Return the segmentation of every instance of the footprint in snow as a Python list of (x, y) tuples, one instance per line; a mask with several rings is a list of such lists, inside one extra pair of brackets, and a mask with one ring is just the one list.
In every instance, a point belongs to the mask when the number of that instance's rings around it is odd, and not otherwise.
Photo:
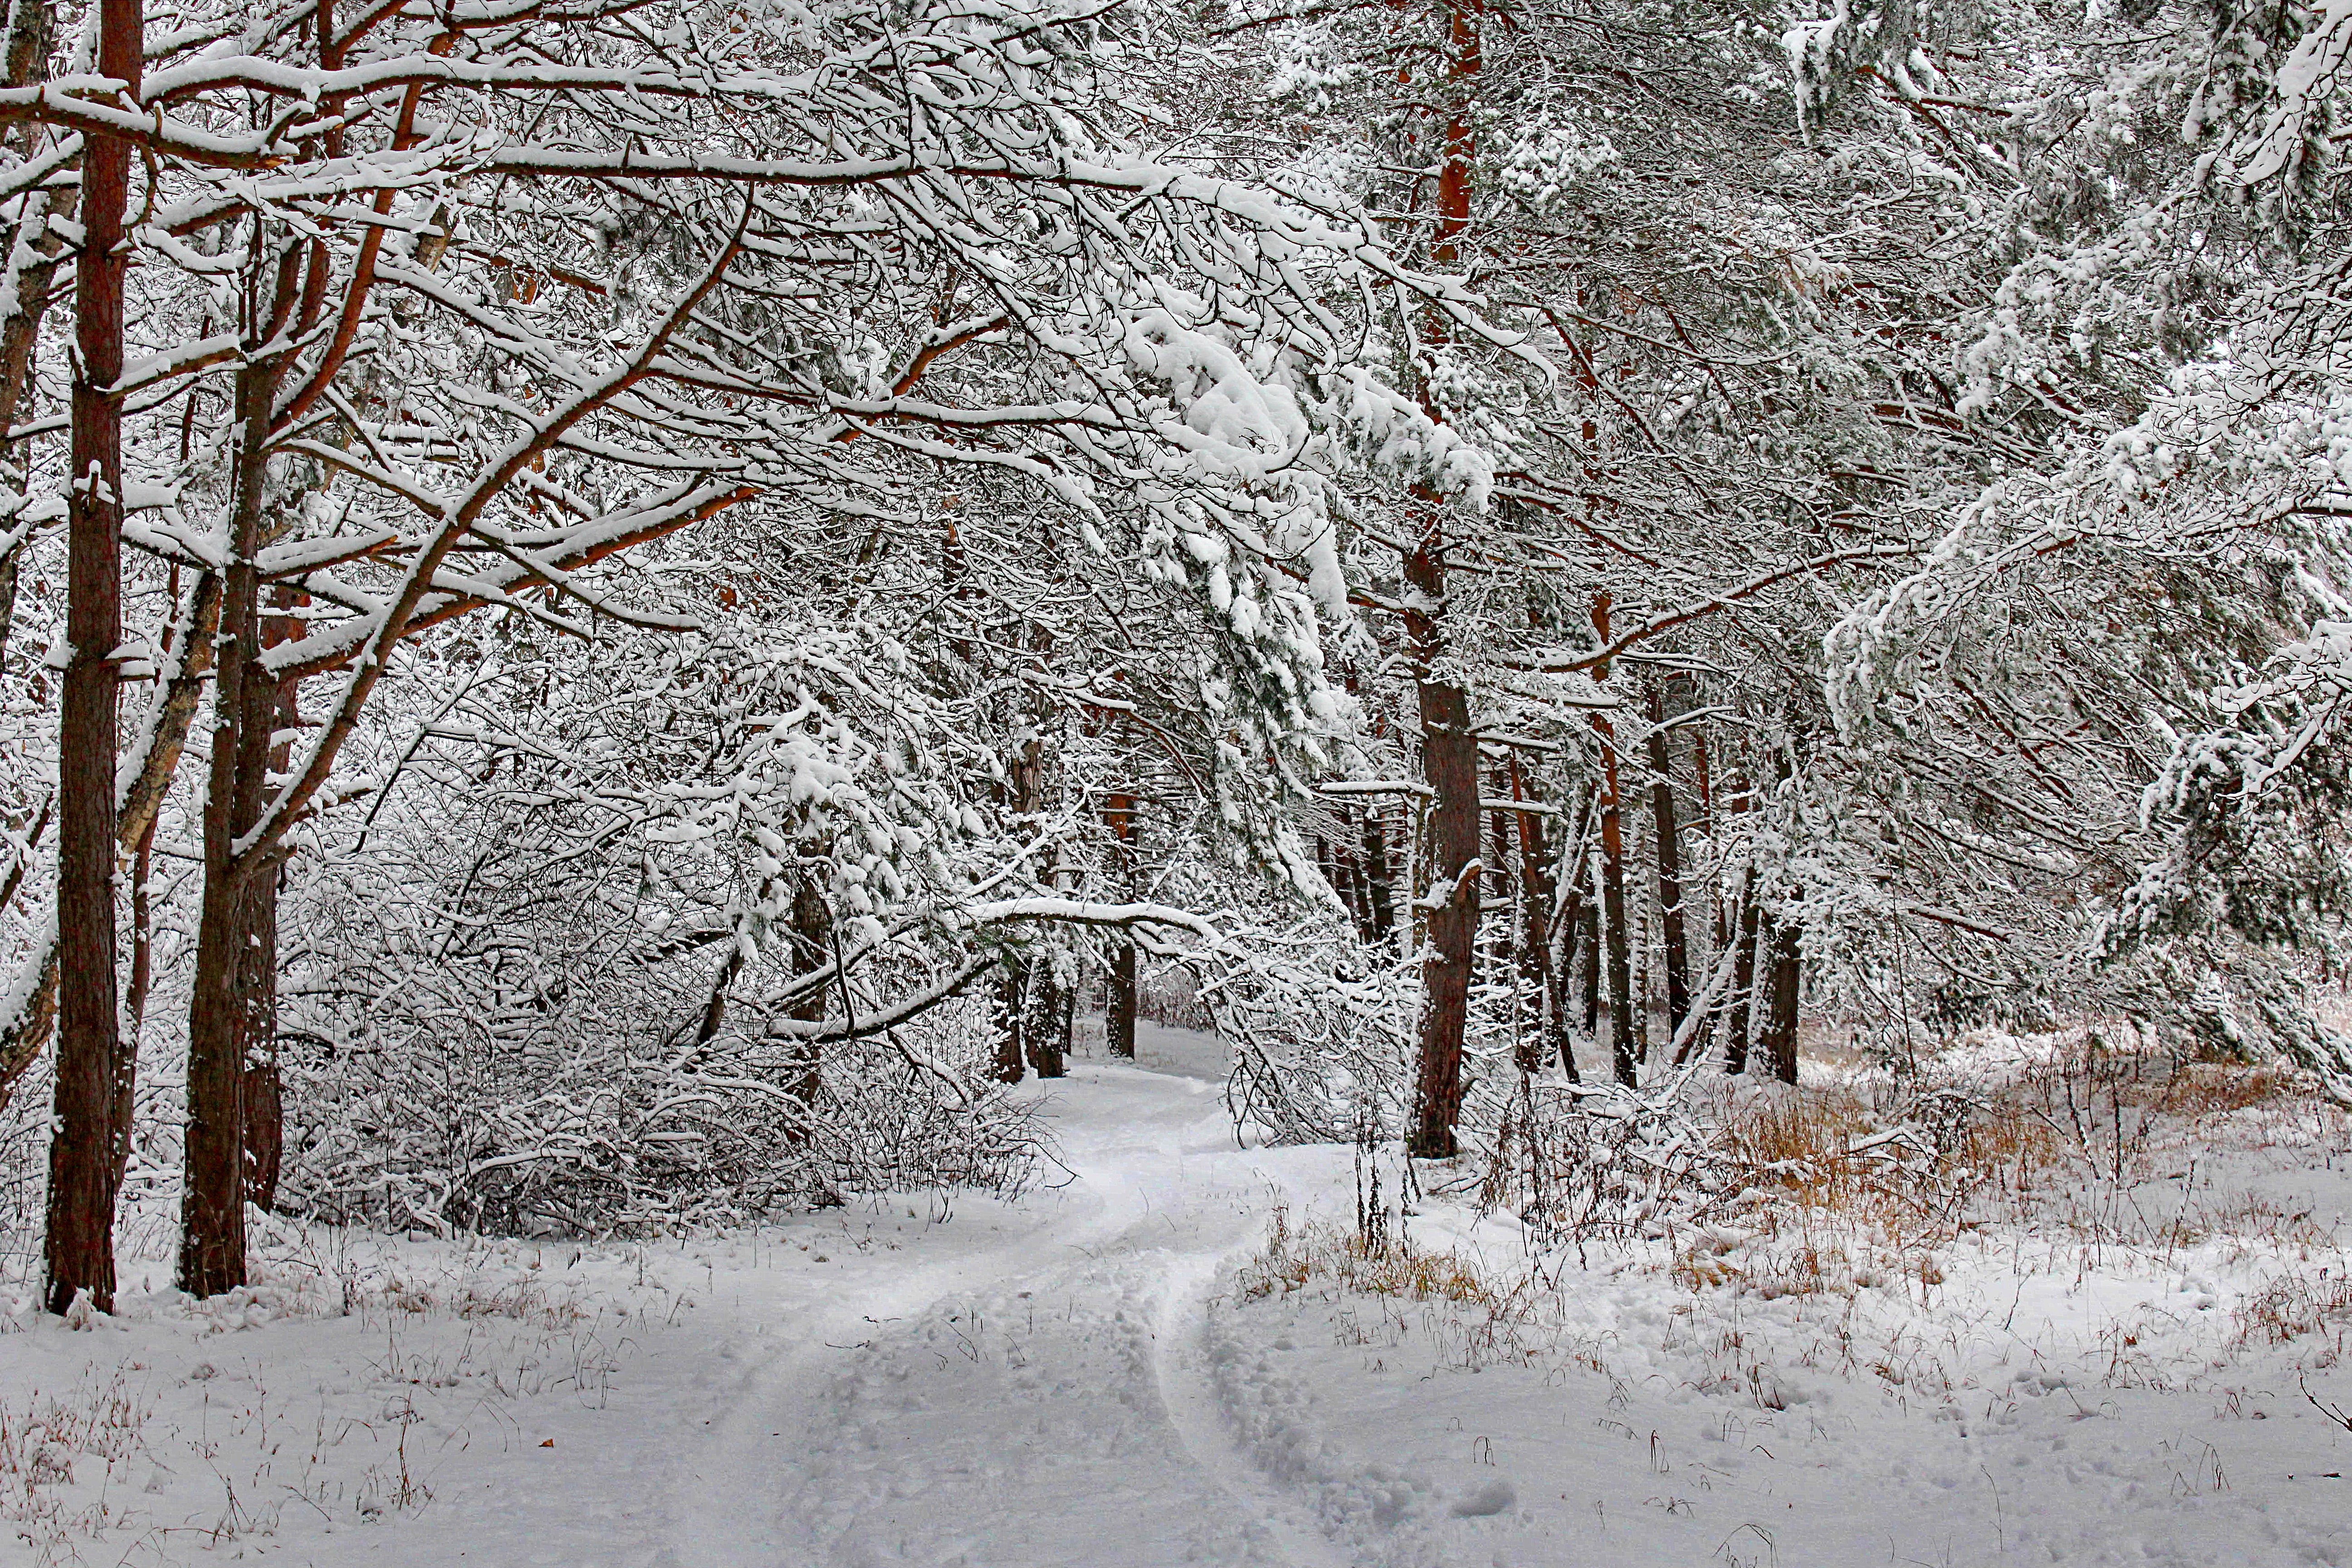
[(1504, 1512), (1516, 1505), (1517, 1497), (1515, 1486), (1507, 1479), (1490, 1480), (1461, 1498), (1453, 1506), (1451, 1512), (1457, 1518), (1488, 1517)]

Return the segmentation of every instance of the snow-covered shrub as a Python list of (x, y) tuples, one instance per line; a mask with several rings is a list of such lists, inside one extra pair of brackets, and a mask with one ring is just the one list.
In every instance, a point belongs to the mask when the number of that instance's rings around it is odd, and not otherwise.
[(1401, 1131), (1412, 1087), (1413, 974), (1384, 947), (1363, 945), (1333, 916), (1310, 916), (1286, 927), (1257, 926), (1228, 931), (1226, 942), (1204, 957), (1199, 997), (1235, 1055), (1226, 1098), (1237, 1124), (1255, 1127), (1273, 1142), (1376, 1142)]
[(459, 696), (380, 745), (391, 765), (366, 819), (320, 839), (293, 868), (280, 925), (289, 935), (280, 1021), (289, 1128), (285, 1204), (316, 1215), (441, 1230), (577, 1232), (751, 1214), (880, 1188), (1023, 1181), (1035, 1144), (1024, 1117), (988, 1079), (986, 1005), (959, 994), (988, 978), (997, 951), (953, 929), (975, 879), (1004, 870), (1004, 838), (967, 790), (988, 775), (957, 769), (947, 718), (912, 690), (881, 693), (874, 679), (906, 673), (840, 628), (768, 626), (700, 639), (628, 637), (592, 649), (455, 644), (442, 650)]

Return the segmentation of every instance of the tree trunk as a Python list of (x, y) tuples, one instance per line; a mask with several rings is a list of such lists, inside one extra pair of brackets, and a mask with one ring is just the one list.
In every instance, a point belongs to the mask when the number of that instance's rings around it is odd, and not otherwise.
[(1588, 894), (1582, 919), (1584, 1030), (1587, 1037), (1598, 1044), (1601, 1002), (1604, 986), (1601, 975), (1601, 938), (1599, 900), (1591, 895), (1594, 869), (1588, 867), (1584, 875)]
[(1363, 871), (1370, 921), (1378, 941), (1390, 938), (1396, 929), (1396, 913), (1384, 821), (1380, 810), (1367, 810), (1363, 834)]
[[(1695, 738), (1693, 750), (1695, 776), (1699, 813), (1698, 832), (1713, 845), (1716, 839), (1716, 816), (1710, 784), (1709, 752), (1704, 732)], [(1720, 873), (1720, 845), (1716, 845), (1718, 874), (1710, 879), (1710, 952), (1719, 957), (1728, 940)]]
[[(814, 876), (803, 874), (795, 883), (792, 917), (791, 964), (795, 976), (810, 974), (823, 967), (832, 956), (834, 939), (833, 910), (824, 897), (824, 889)], [(821, 1043), (809, 1039), (798, 1043), (789, 1089), (807, 1115), (812, 1117), (823, 1093)], [(794, 1005), (789, 1016), (799, 1022), (821, 1022), (826, 1015), (828, 988), (820, 986)], [(794, 1129), (794, 1141), (805, 1142), (806, 1128)]]
[(1749, 1054), (1749, 1026), (1760, 931), (1759, 914), (1755, 895), (1756, 876), (1752, 866), (1743, 871), (1738, 897), (1738, 948), (1731, 987), (1731, 1001), (1726, 1026), (1726, 1071), (1730, 1075), (1746, 1071)]
[[(1032, 999), (1035, 962), (1023, 953), (1006, 959), (999, 984), (996, 1007), (998, 1037), (994, 1075), (1004, 1083), (1021, 1083), (1028, 1065), (1039, 1056)], [(1004, 793), (1006, 803), (1012, 812), (1024, 816), (1042, 808), (1045, 741), (1033, 728), (1014, 746)]]
[[(1554, 911), (1554, 893), (1550, 874), (1550, 853), (1541, 815), (1531, 811), (1517, 813), (1519, 858), (1518, 885), (1522, 900), (1518, 954), (1523, 1005), (1533, 1005), (1533, 1026), (1522, 1037), (1519, 1065), (1523, 1072), (1532, 1074), (1555, 1055), (1561, 1058), (1572, 1080), (1574, 1071), (1557, 983), (1551, 927)], [(1531, 799), (1531, 793), (1516, 753), (1507, 763), (1513, 799)]]
[[(1415, 1097), (1407, 1150), (1415, 1158), (1449, 1158), (1456, 1152), (1454, 1129), (1464, 1091), (1463, 1053), (1479, 912), (1479, 767), (1467, 689), (1440, 674), (1446, 646), (1444, 539), (1440, 498), (1428, 494), (1429, 511), (1422, 535), (1402, 564), (1412, 595), (1403, 619), (1421, 714), (1424, 781), (1432, 787), (1427, 958), (1424, 962)], [(1482, 71), (1477, 0), (1448, 0), (1447, 71), (1452, 90), (1437, 184), (1437, 210), (1430, 256), (1441, 270), (1458, 265), (1470, 220), (1473, 174), (1477, 156), (1476, 125), (1467, 84)], [(1432, 338), (1444, 339), (1443, 322), (1433, 322)], [(1444, 415), (1423, 396), (1433, 418)]]
[[(1618, 756), (1612, 726), (1604, 710), (1595, 710), (1591, 722), (1600, 742), (1602, 763), (1600, 802), (1601, 903), (1600, 914), (1605, 948), (1611, 1039), (1615, 1077), (1620, 1083), (1631, 1087), (1638, 1083), (1629, 932), (1624, 886), (1624, 854)], [(1591, 621), (1601, 647), (1609, 644), (1611, 600), (1605, 595), (1595, 597)], [(1596, 685), (1606, 680), (1609, 668), (1604, 662), (1592, 671)]]
[[(152, 832), (163, 795), (179, 762), (190, 725), (211, 668), (219, 603), (220, 575), (208, 570), (200, 574), (181, 617), (176, 637), (168, 639), (167, 676), (147, 719), (147, 748), (136, 776), (122, 792), (117, 824), (118, 854), (135, 854), (142, 838)], [(54, 927), (19, 965), (17, 983), (24, 999), (13, 1019), (0, 1020), (0, 1110), (8, 1106), (16, 1085), (47, 1043), (55, 1020), (59, 976), (59, 949)]]
[(1670, 1040), (1679, 1032), (1689, 1009), (1690, 997), (1681, 879), (1681, 859), (1676, 803), (1672, 780), (1670, 746), (1664, 726), (1664, 715), (1661, 691), (1653, 684), (1648, 697), (1650, 731), (1647, 740), (1647, 753), (1653, 778), (1652, 801), (1654, 829), (1659, 910), (1667, 1011), (1667, 1036)]
[(1558, 950), (1552, 961), (1552, 1017), (1557, 1034), (1556, 1048), (1565, 1075), (1570, 1082), (1580, 1081), (1572, 1045), (1570, 998), (1571, 979), (1580, 954), (1590, 963), (1591, 949), (1585, 943), (1590, 901), (1587, 894), (1589, 857), (1585, 852), (1584, 833), (1598, 791), (1589, 785), (1567, 838), (1567, 871), (1569, 883), (1553, 921)]
[(1075, 988), (1065, 984), (1050, 960), (1031, 964), (1030, 1014), (1027, 1026), (1032, 1063), (1041, 1079), (1065, 1077), (1075, 1009)]
[[(1106, 1020), (1106, 1049), (1111, 1058), (1132, 1060), (1136, 1054), (1138, 952), (1132, 941), (1118, 942), (1109, 969)], [(1136, 800), (1129, 795), (1111, 795), (1107, 801), (1106, 816), (1114, 841), (1113, 860), (1123, 874), (1126, 892), (1131, 898), (1138, 892), (1135, 811)]]
[[(122, 139), (92, 132), (84, 150), (81, 207), (85, 236), (76, 267), (78, 364), (71, 393), (67, 638), (69, 649), (61, 694), (58, 895), (58, 1039), (45, 1243), (45, 1304), (61, 1313), (83, 1289), (100, 1310), (111, 1310), (115, 1283), (111, 1227), (116, 1199), (114, 1107), (129, 1100), (125, 1079), (136, 1068), (123, 1047), (117, 1012), (114, 878), (117, 847), (115, 778), (118, 678), (114, 654), (121, 642), (121, 405), (111, 390), (121, 375), (127, 254), (124, 239), (131, 147)], [(99, 72), (137, 85), (143, 71), (143, 19), (140, 0), (99, 0)]]
[(998, 983), (993, 1010), (997, 1044), (992, 1072), (998, 1080), (1011, 1085), (1022, 1082), (1026, 1073), (1028, 1053), (1025, 1006), (1030, 960), (1017, 956), (1006, 958)]
[(1780, 1081), (1790, 1084), (1798, 1082), (1797, 1038), (1799, 1019), (1800, 966), (1800, 930), (1795, 924), (1767, 916), (1763, 946), (1769, 955), (1768, 1025), (1761, 1043), (1767, 1069)]
[(1111, 966), (1107, 1026), (1107, 1049), (1113, 1058), (1132, 1060), (1136, 1055), (1136, 1034), (1138, 1019), (1138, 952), (1131, 942), (1119, 944)]
[(256, 1208), (273, 1213), (281, 1169), (284, 1140), (282, 1090), (277, 1043), (277, 1003), (278, 895), (282, 868), (276, 862), (263, 865), (247, 880), (244, 909), (245, 940), (240, 954), (238, 1026), (240, 1055), (239, 1104), (244, 1194)]
[(1408, 1139), (1409, 1152), (1418, 1158), (1450, 1158), (1456, 1151), (1454, 1128), (1464, 1090), (1462, 1063), (1481, 894), (1478, 752), (1465, 689), (1435, 676), (1444, 654), (1444, 546), (1438, 519), (1433, 514), (1418, 548), (1405, 559), (1405, 576), (1414, 595), (1404, 618), (1421, 707), (1423, 778), (1432, 788), (1427, 956), (1422, 968), (1423, 994), (1413, 1118)]
[[(64, 253), (64, 241), (49, 219), (74, 217), (79, 187), (66, 190), (38, 190), (26, 194), (5, 262), (6, 285), (17, 303), (0, 331), (0, 432), (18, 423), (24, 395), (31, 383), (35, 353), (54, 278)], [(5, 85), (16, 89), (47, 78), (53, 42), (53, 9), (47, 5), (20, 0), (10, 7), (5, 68)], [(26, 520), (12, 548), (0, 543), (0, 665), (5, 665), (23, 559), (35, 530)], [(29, 480), (30, 442), (9, 443), (0, 459), (5, 462), (10, 489), (22, 496)], [(29, 157), (51, 132), (26, 121), (13, 139), (19, 155)]]
[[(284, 872), (282, 858), (270, 858), (247, 878), (239, 993), (242, 1066), (241, 1100), (247, 1196), (261, 1211), (274, 1213), (284, 1146), (282, 1080), (278, 1051), (278, 901)], [(249, 733), (267, 731), (266, 765), (270, 773), (284, 775), (291, 762), (290, 735), (299, 727), (299, 693), (292, 685), (279, 685), (257, 664), (247, 675), (244, 722)], [(291, 616), (281, 613), (262, 617), (261, 647), (274, 647), (299, 635), (300, 626)], [(291, 589), (272, 589), (272, 606), (282, 613), (299, 606)], [(254, 787), (257, 804), (267, 779)]]
[[(180, 1287), (194, 1296), (212, 1297), (247, 1283), (244, 1209), (247, 1191), (245, 1097), (247, 1056), (254, 1027), (256, 942), (262, 916), (263, 882), (275, 880), (275, 860), (236, 849), (237, 841), (261, 816), (277, 700), (275, 682), (262, 664), (258, 567), (268, 471), (268, 419), (278, 379), (273, 361), (241, 369), (236, 383), (236, 414), (240, 440), (230, 521), (230, 560), (225, 574), (208, 784), (204, 815), (204, 883), (190, 1012)], [(293, 283), (289, 265), (278, 268), (277, 298), (289, 306)], [(247, 322), (248, 342), (268, 342), (259, 320)], [(281, 253), (283, 264), (298, 254), (289, 247)]]

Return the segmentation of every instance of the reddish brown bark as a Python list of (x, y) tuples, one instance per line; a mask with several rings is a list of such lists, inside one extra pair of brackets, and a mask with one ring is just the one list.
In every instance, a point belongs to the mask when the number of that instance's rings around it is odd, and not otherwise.
[(1418, 546), (1405, 560), (1405, 578), (1412, 593), (1404, 619), (1420, 704), (1423, 778), (1433, 793), (1429, 809), (1431, 868), (1414, 1110), (1407, 1145), (1416, 1158), (1449, 1158), (1455, 1152), (1454, 1127), (1463, 1094), (1462, 1060), (1481, 895), (1478, 756), (1466, 689), (1439, 673), (1444, 654), (1443, 536), (1433, 514)]
[[(1450, 1158), (1456, 1151), (1454, 1130), (1464, 1090), (1462, 1065), (1480, 905), (1478, 758), (1467, 689), (1445, 673), (1445, 543), (1442, 514), (1433, 506), (1421, 536), (1402, 563), (1410, 595), (1403, 620), (1420, 707), (1423, 778), (1433, 792), (1430, 808), (1431, 877), (1414, 1106), (1406, 1144), (1415, 1158)], [(1469, 223), (1477, 142), (1468, 84), (1482, 70), (1477, 0), (1452, 0), (1448, 6), (1448, 75), (1453, 92), (1445, 130), (1431, 258), (1440, 268), (1458, 265)]]
[[(115, 1107), (128, 1103), (132, 1061), (118, 1026), (114, 875), (116, 858), (117, 648), (121, 641), (120, 563), (121, 515), (121, 403), (110, 394), (122, 373), (127, 251), (124, 246), (131, 147), (122, 139), (92, 132), (84, 148), (81, 204), (85, 237), (77, 263), (77, 370), (71, 392), (67, 640), (60, 716), (58, 923), (58, 1038), (45, 1247), (45, 1304), (60, 1312), (84, 1289), (101, 1310), (111, 1310), (115, 1282), (110, 1229), (120, 1178), (114, 1154), (124, 1140), (114, 1125)], [(98, 71), (137, 87), (143, 70), (143, 18), (140, 0), (100, 0)]]

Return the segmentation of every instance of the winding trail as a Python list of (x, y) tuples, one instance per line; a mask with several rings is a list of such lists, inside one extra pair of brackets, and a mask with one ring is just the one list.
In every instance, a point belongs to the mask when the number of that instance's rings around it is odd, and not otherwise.
[(1031, 1568), (1193, 1563), (1344, 1568), (1347, 1560), (1235, 1444), (1210, 1379), (1207, 1305), (1234, 1262), (1256, 1247), (1276, 1204), (1302, 1205), (1335, 1176), (1331, 1150), (1238, 1150), (1212, 1082), (1140, 1068), (1083, 1061), (1041, 1093), (1069, 1179), (986, 1222), (968, 1215), (906, 1255), (845, 1259), (831, 1304), (814, 1316), (796, 1303), (781, 1344), (748, 1367), (692, 1463), (672, 1528), (672, 1551), (690, 1568), (854, 1568), (902, 1563)]

